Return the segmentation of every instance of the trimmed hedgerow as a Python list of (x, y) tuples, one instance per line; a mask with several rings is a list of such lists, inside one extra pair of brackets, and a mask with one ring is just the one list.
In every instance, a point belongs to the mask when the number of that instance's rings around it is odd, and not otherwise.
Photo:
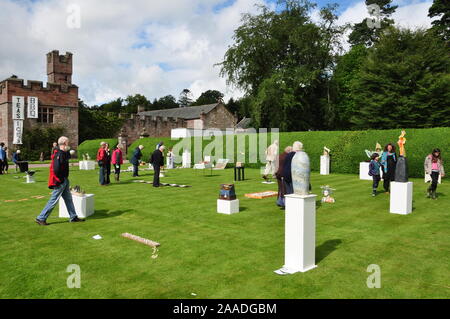
[[(384, 146), (388, 143), (396, 143), (400, 134), (401, 129), (391, 130), (342, 131), (283, 132), (279, 133), (280, 145), (280, 152), (287, 146), (298, 140), (304, 144), (304, 149), (310, 155), (312, 171), (320, 170), (320, 156), (323, 152), (323, 145), (331, 149), (331, 172), (357, 174), (359, 170), (359, 163), (368, 159), (364, 151), (366, 149), (373, 151), (377, 142)], [(444, 160), (447, 156), (446, 151), (450, 149), (450, 128), (433, 128), (429, 129), (406, 129), (406, 150), (409, 167), (410, 177), (423, 177), (423, 164), (425, 156), (437, 147), (441, 149)], [(130, 158), (135, 147), (141, 144), (145, 146), (143, 160), (147, 161), (158, 142), (163, 141), (167, 147), (172, 147), (182, 139), (172, 140), (170, 138), (144, 138), (136, 141), (129, 147), (128, 158)], [(259, 163), (248, 164), (249, 142), (249, 136), (246, 136), (245, 150), (237, 150), (237, 135), (234, 135), (234, 157), (231, 162), (235, 162), (239, 153), (246, 153), (246, 167), (259, 167), (264, 165), (260, 158)], [(214, 139), (201, 141), (203, 151)], [(226, 138), (222, 136), (223, 142), (223, 157), (226, 157)], [(191, 137), (191, 146), (196, 142)], [(192, 163), (194, 163), (194, 155), (192, 151)], [(217, 155), (213, 152), (205, 155)], [(257, 152), (263, 153), (264, 149)]]
[(92, 161), (96, 159), (97, 152), (100, 146), (100, 143), (103, 142), (109, 143), (110, 147), (110, 149), (113, 149), (117, 144), (117, 139), (111, 138), (107, 138), (105, 139), (101, 139), (89, 140), (82, 142), (79, 146), (77, 151), (78, 157), (80, 160), (82, 159), (84, 154), (89, 154), (89, 155)]

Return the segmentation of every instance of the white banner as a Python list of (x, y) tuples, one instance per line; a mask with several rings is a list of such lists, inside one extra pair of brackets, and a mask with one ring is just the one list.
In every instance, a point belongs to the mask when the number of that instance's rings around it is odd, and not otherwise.
[(25, 119), (24, 114), (24, 97), (20, 96), (13, 96), (12, 99), (12, 119), (15, 120), (23, 120)]
[(27, 119), (28, 118), (32, 118), (37, 119), (38, 117), (38, 98), (36, 97), (28, 97)]
[(13, 140), (13, 144), (16, 145), (22, 145), (23, 126), (23, 120), (14, 120), (14, 124), (13, 128), (14, 128), (13, 134), (14, 132)]

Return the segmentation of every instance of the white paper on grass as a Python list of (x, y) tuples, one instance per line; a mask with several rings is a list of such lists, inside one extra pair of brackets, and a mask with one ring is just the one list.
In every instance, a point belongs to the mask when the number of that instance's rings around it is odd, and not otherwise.
[(99, 235), (96, 235), (91, 238), (98, 240), (103, 238)]

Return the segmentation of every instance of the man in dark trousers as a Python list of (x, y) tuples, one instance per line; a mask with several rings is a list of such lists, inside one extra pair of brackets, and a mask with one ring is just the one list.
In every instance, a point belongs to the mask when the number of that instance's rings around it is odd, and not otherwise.
[(101, 186), (103, 186), (107, 185), (107, 155), (106, 147), (107, 143), (105, 142), (100, 142), (100, 147), (97, 153), (97, 157), (96, 157), (99, 167), (99, 182)]
[(158, 187), (160, 186), (159, 179), (160, 172), (160, 168), (164, 166), (164, 161), (163, 152), (165, 147), (160, 145), (159, 149), (155, 150), (152, 154), (149, 162), (152, 164), (154, 171), (153, 185), (154, 187)]
[(142, 156), (142, 149), (144, 149), (144, 147), (143, 145), (139, 145), (134, 151), (133, 155), (130, 161), (133, 165), (133, 177), (138, 177), (138, 170), (139, 162)]
[(85, 220), (78, 218), (74, 206), (70, 189), (70, 185), (68, 177), (69, 175), (69, 162), (70, 156), (68, 149), (69, 139), (63, 136), (59, 138), (58, 143), (59, 149), (54, 151), (50, 167), (50, 172), (48, 184), (48, 187), (53, 190), (50, 198), (45, 207), (36, 219), (36, 223), (43, 226), (49, 225), (46, 221), (59, 199), (62, 197), (66, 205), (70, 218), (70, 222), (81, 222)]

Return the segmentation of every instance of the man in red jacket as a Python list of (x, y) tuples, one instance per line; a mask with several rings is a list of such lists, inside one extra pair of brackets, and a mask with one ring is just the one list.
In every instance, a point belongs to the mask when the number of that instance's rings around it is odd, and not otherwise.
[(43, 226), (49, 225), (46, 221), (59, 199), (62, 197), (66, 205), (70, 218), (70, 222), (81, 222), (85, 219), (79, 219), (77, 215), (73, 204), (72, 195), (70, 191), (70, 184), (68, 179), (69, 173), (69, 163), (70, 155), (68, 151), (69, 138), (63, 136), (59, 138), (58, 143), (59, 148), (54, 150), (50, 167), (50, 172), (48, 186), (53, 191), (49, 200), (45, 207), (36, 219), (36, 223)]
[(100, 147), (97, 153), (97, 159), (99, 167), (99, 181), (100, 185), (104, 186), (108, 184), (106, 183), (107, 167), (107, 157), (106, 146), (106, 142), (100, 142)]

